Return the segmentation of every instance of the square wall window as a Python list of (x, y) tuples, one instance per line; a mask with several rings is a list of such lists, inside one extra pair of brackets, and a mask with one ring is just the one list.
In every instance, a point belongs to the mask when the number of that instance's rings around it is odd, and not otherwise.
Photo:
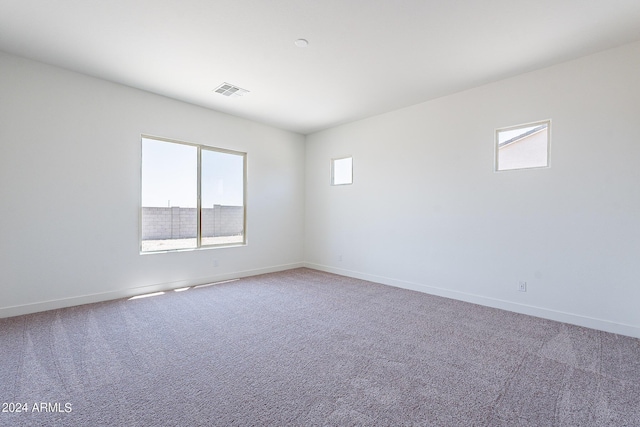
[(246, 183), (246, 153), (142, 135), (140, 253), (160, 252), (218, 246), (242, 245), (246, 243), (245, 229)]
[(495, 161), (496, 171), (500, 171), (533, 168), (549, 167), (550, 120), (544, 121), (497, 129), (496, 132), (496, 159)]
[(331, 185), (348, 185), (353, 183), (352, 157), (343, 157), (345, 158), (331, 159)]

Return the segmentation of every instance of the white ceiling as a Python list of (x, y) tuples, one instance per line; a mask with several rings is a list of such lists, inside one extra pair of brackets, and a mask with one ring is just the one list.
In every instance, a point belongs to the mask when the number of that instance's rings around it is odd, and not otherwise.
[[(640, 0), (73, 0), (0, 0), (0, 50), (12, 53), (300, 133), (306, 134), (358, 119), (386, 112), (640, 39)], [(227, 98), (212, 91), (225, 81), (251, 91), (241, 98)], [(300, 37), (310, 41), (308, 48), (297, 48), (293, 42)]]

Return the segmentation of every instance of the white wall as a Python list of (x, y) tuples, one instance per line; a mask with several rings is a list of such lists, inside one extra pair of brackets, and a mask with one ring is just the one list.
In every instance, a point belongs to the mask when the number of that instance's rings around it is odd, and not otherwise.
[[(0, 317), (50, 308), (132, 295), (138, 293), (299, 266), (303, 260), (304, 176), (304, 137), (159, 96), (0, 53)], [(247, 246), (187, 252), (139, 255), (140, 163), (140, 137), (142, 133), (248, 152)]]
[[(305, 259), (310, 267), (630, 335), (640, 336), (640, 42), (605, 52), (308, 136), (306, 154), (306, 222)], [(550, 168), (494, 173), (494, 129), (552, 118)], [(330, 158), (353, 155), (354, 185), (335, 187), (329, 186)], [(516, 292), (519, 280), (528, 282), (527, 293)]]

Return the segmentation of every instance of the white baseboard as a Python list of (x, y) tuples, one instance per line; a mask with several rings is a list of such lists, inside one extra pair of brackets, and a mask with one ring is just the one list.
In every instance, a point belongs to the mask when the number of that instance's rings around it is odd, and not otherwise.
[(606, 320), (538, 307), (457, 291), (375, 275), (323, 265), (305, 262), (304, 266), (309, 268), (386, 285), (412, 290), (458, 300), (533, 316), (618, 334), (636, 338), (640, 338), (640, 327), (618, 323)]
[(122, 289), (107, 292), (91, 294), (38, 302), (28, 304), (5, 307), (0, 308), (0, 318), (10, 317), (27, 314), (87, 304), (132, 297), (149, 293), (172, 290), (177, 288), (194, 286), (239, 278), (252, 276), (304, 267), (304, 263), (293, 263), (288, 264), (243, 271), (226, 273), (207, 277), (187, 280), (168, 282), (132, 288)]

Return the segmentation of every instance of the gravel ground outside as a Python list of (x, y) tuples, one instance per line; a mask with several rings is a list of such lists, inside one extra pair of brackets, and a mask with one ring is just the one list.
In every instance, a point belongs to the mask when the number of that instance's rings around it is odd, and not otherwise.
[[(164, 251), (182, 249), (192, 249), (196, 248), (196, 238), (190, 238), (188, 239), (176, 239), (154, 240), (148, 240), (142, 241), (142, 252), (159, 251)], [(202, 237), (202, 245), (218, 245), (242, 243), (243, 239), (243, 236), (238, 236)]]

